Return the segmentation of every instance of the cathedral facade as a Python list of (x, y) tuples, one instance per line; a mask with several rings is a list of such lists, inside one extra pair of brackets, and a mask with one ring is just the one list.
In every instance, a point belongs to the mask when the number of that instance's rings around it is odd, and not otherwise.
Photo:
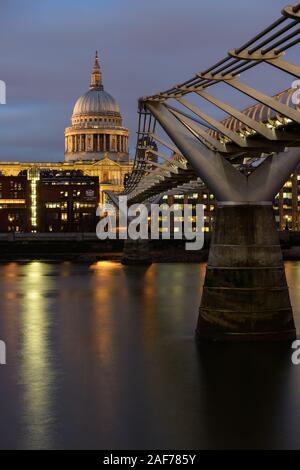
[(105, 157), (118, 162), (127, 162), (129, 157), (128, 150), (128, 129), (123, 124), (119, 106), (114, 98), (107, 92), (104, 89), (102, 81), (102, 75), (100, 67), (98, 53), (96, 52), (94, 66), (91, 74), (90, 89), (76, 101), (71, 120), (71, 127), (65, 128), (65, 162), (99, 160)]
[[(27, 225), (20, 225), (20, 231), (26, 231), (25, 226), (31, 227), (30, 231), (40, 231), (40, 220), (39, 213), (47, 208), (53, 209), (54, 200), (42, 201), (38, 188), (48, 175), (52, 178), (71, 178), (75, 175), (99, 180), (96, 189), (96, 205), (106, 202), (105, 191), (122, 192), (125, 176), (132, 170), (132, 163), (129, 159), (128, 142), (129, 133), (127, 128), (123, 126), (119, 105), (111, 95), (104, 90), (98, 54), (97, 52), (91, 74), (90, 89), (76, 101), (71, 118), (71, 127), (65, 128), (65, 157), (63, 162), (34, 162), (30, 161), (16, 162), (0, 162), (0, 219), (4, 217), (3, 225), (14, 230), (16, 218), (19, 210), (23, 220), (25, 212), (29, 219)], [(7, 178), (9, 187), (14, 189), (16, 178), (20, 176), (28, 180), (29, 196), (20, 198), (13, 190), (4, 193)], [(80, 203), (85, 207), (89, 202), (84, 201)], [(69, 217), (63, 213), (62, 217)], [(58, 206), (62, 201), (57, 201)]]

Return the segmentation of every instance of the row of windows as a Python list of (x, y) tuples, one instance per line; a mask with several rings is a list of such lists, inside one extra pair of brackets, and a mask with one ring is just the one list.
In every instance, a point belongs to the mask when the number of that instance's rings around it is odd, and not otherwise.
[[(60, 220), (63, 222), (67, 222), (68, 220), (68, 213), (66, 212), (61, 212), (63, 213), (54, 212), (56, 213), (52, 213), (50, 219), (55, 220)], [(85, 212), (81, 213), (76, 212), (75, 214), (74, 212), (74, 220), (78, 220), (82, 218), (89, 218), (94, 215), (89, 212)]]
[[(159, 229), (160, 234), (161, 233), (169, 233), (169, 232), (168, 228), (163, 228), (163, 227)], [(209, 232), (209, 227), (202, 227), (202, 232)], [(187, 230), (191, 233), (192, 232), (197, 232), (197, 228), (196, 227), (192, 227), (191, 230)], [(180, 228), (176, 227), (174, 229), (174, 233), (178, 233), (180, 232)]]
[[(182, 212), (184, 209), (184, 205), (182, 204), (174, 204), (173, 206), (175, 211), (181, 210)], [(214, 205), (210, 205), (204, 204), (203, 205), (204, 210), (214, 211), (215, 210), (215, 206)], [(169, 206), (165, 204), (163, 204), (162, 207), (163, 210), (168, 210), (169, 208)], [(192, 210), (196, 210), (196, 205), (189, 204), (192, 206)]]
[[(10, 191), (10, 199), (17, 199), (21, 196), (20, 195), (17, 191)], [(0, 199), (4, 198), (3, 197), (3, 194), (0, 190)]]
[[(66, 197), (68, 197), (70, 194), (70, 192), (66, 191), (60, 191), (60, 195)], [(73, 194), (72, 192), (73, 197), (75, 196), (79, 196), (81, 195), (81, 191), (77, 190), (73, 190)]]
[(75, 118), (74, 121), (74, 123), (90, 122), (99, 122), (116, 123), (121, 123), (120, 119), (108, 118)]
[[(21, 182), (17, 182), (12, 180), (10, 182), (10, 188), (11, 190), (15, 190), (19, 191), (24, 189), (23, 184)], [(2, 189), (2, 183), (0, 183), (0, 189)]]
[(45, 203), (45, 207), (48, 209), (62, 209), (67, 208), (67, 202), (61, 203), (56, 203), (52, 202), (50, 203)]
[[(192, 194), (188, 194), (186, 195), (189, 201), (191, 199), (197, 199), (197, 201), (199, 197), (203, 199), (208, 199), (208, 194), (204, 193), (204, 194), (199, 193), (196, 193)], [(181, 200), (185, 198), (185, 195), (183, 194), (176, 194), (178, 195), (174, 195), (174, 199), (177, 200)], [(215, 195), (211, 194), (209, 195), (209, 199), (213, 200)], [(166, 194), (164, 197), (163, 195), (163, 200), (167, 200), (168, 198), (168, 196)]]
[(82, 182), (67, 182), (69, 181), (63, 182), (58, 182), (53, 181), (49, 182), (44, 182), (44, 184), (48, 186), (63, 185), (85, 185), (83, 186), (90, 185), (95, 185), (95, 183), (94, 181)]
[[(67, 202), (59, 203), (51, 202), (45, 203), (45, 205), (46, 209), (67, 209), (68, 205)], [(73, 208), (77, 209), (80, 208), (95, 208), (96, 204), (94, 203), (83, 203), (77, 202), (73, 204)]]

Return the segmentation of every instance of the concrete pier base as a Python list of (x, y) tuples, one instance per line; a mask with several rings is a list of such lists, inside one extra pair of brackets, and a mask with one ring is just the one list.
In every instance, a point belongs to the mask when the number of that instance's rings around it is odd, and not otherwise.
[(292, 311), (277, 230), (271, 205), (238, 205), (234, 206), (221, 206), (217, 209), (215, 229), (213, 234), (196, 332), (199, 339), (227, 341), (274, 341), (293, 340), (296, 335)]
[(124, 243), (124, 247), (123, 256), (121, 262), (125, 265), (148, 265), (152, 264), (150, 252), (149, 241), (140, 239), (136, 240), (127, 239)]

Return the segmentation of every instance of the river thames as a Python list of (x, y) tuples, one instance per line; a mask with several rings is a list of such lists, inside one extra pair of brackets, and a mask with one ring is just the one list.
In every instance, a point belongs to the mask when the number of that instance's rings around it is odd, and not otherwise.
[[(219, 449), (230, 448), (283, 449), (300, 447), (300, 367), (291, 363), (292, 350), (289, 344), (197, 344), (194, 338), (205, 268), (204, 264), (154, 264), (149, 267), (125, 267), (116, 262), (99, 262), (93, 265), (34, 261), (25, 263), (9, 263), (0, 265), (0, 338), (7, 343), (7, 364), (0, 367), (0, 448), (37, 449)], [(300, 331), (300, 262), (286, 262), (286, 271), (292, 299), (297, 330)]]

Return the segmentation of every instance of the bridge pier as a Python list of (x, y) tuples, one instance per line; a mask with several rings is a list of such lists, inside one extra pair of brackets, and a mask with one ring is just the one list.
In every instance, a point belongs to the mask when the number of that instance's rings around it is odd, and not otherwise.
[(202, 140), (203, 129), (190, 118), (164, 103), (145, 100), (145, 106), (157, 120), (202, 180), (220, 201), (210, 251), (197, 328), (197, 336), (202, 339), (239, 341), (278, 340), (290, 340), (295, 338), (295, 328), (280, 246), (273, 213), (272, 202), (289, 176), (300, 163), (300, 151), (298, 146), (279, 146), (278, 152), (272, 152), (250, 171), (245, 173), (241, 171), (218, 151)]
[(124, 245), (123, 256), (120, 262), (124, 265), (148, 265), (152, 264), (149, 242), (148, 240), (139, 239), (135, 240), (128, 239), (124, 240)]
[(292, 311), (286, 279), (278, 233), (276, 229), (272, 205), (255, 205), (241, 204), (239, 205), (220, 205), (217, 210), (215, 229), (213, 233), (201, 303), (197, 328), (197, 337), (201, 339), (237, 341), (249, 341), (268, 340), (277, 341), (294, 339), (296, 334)]

